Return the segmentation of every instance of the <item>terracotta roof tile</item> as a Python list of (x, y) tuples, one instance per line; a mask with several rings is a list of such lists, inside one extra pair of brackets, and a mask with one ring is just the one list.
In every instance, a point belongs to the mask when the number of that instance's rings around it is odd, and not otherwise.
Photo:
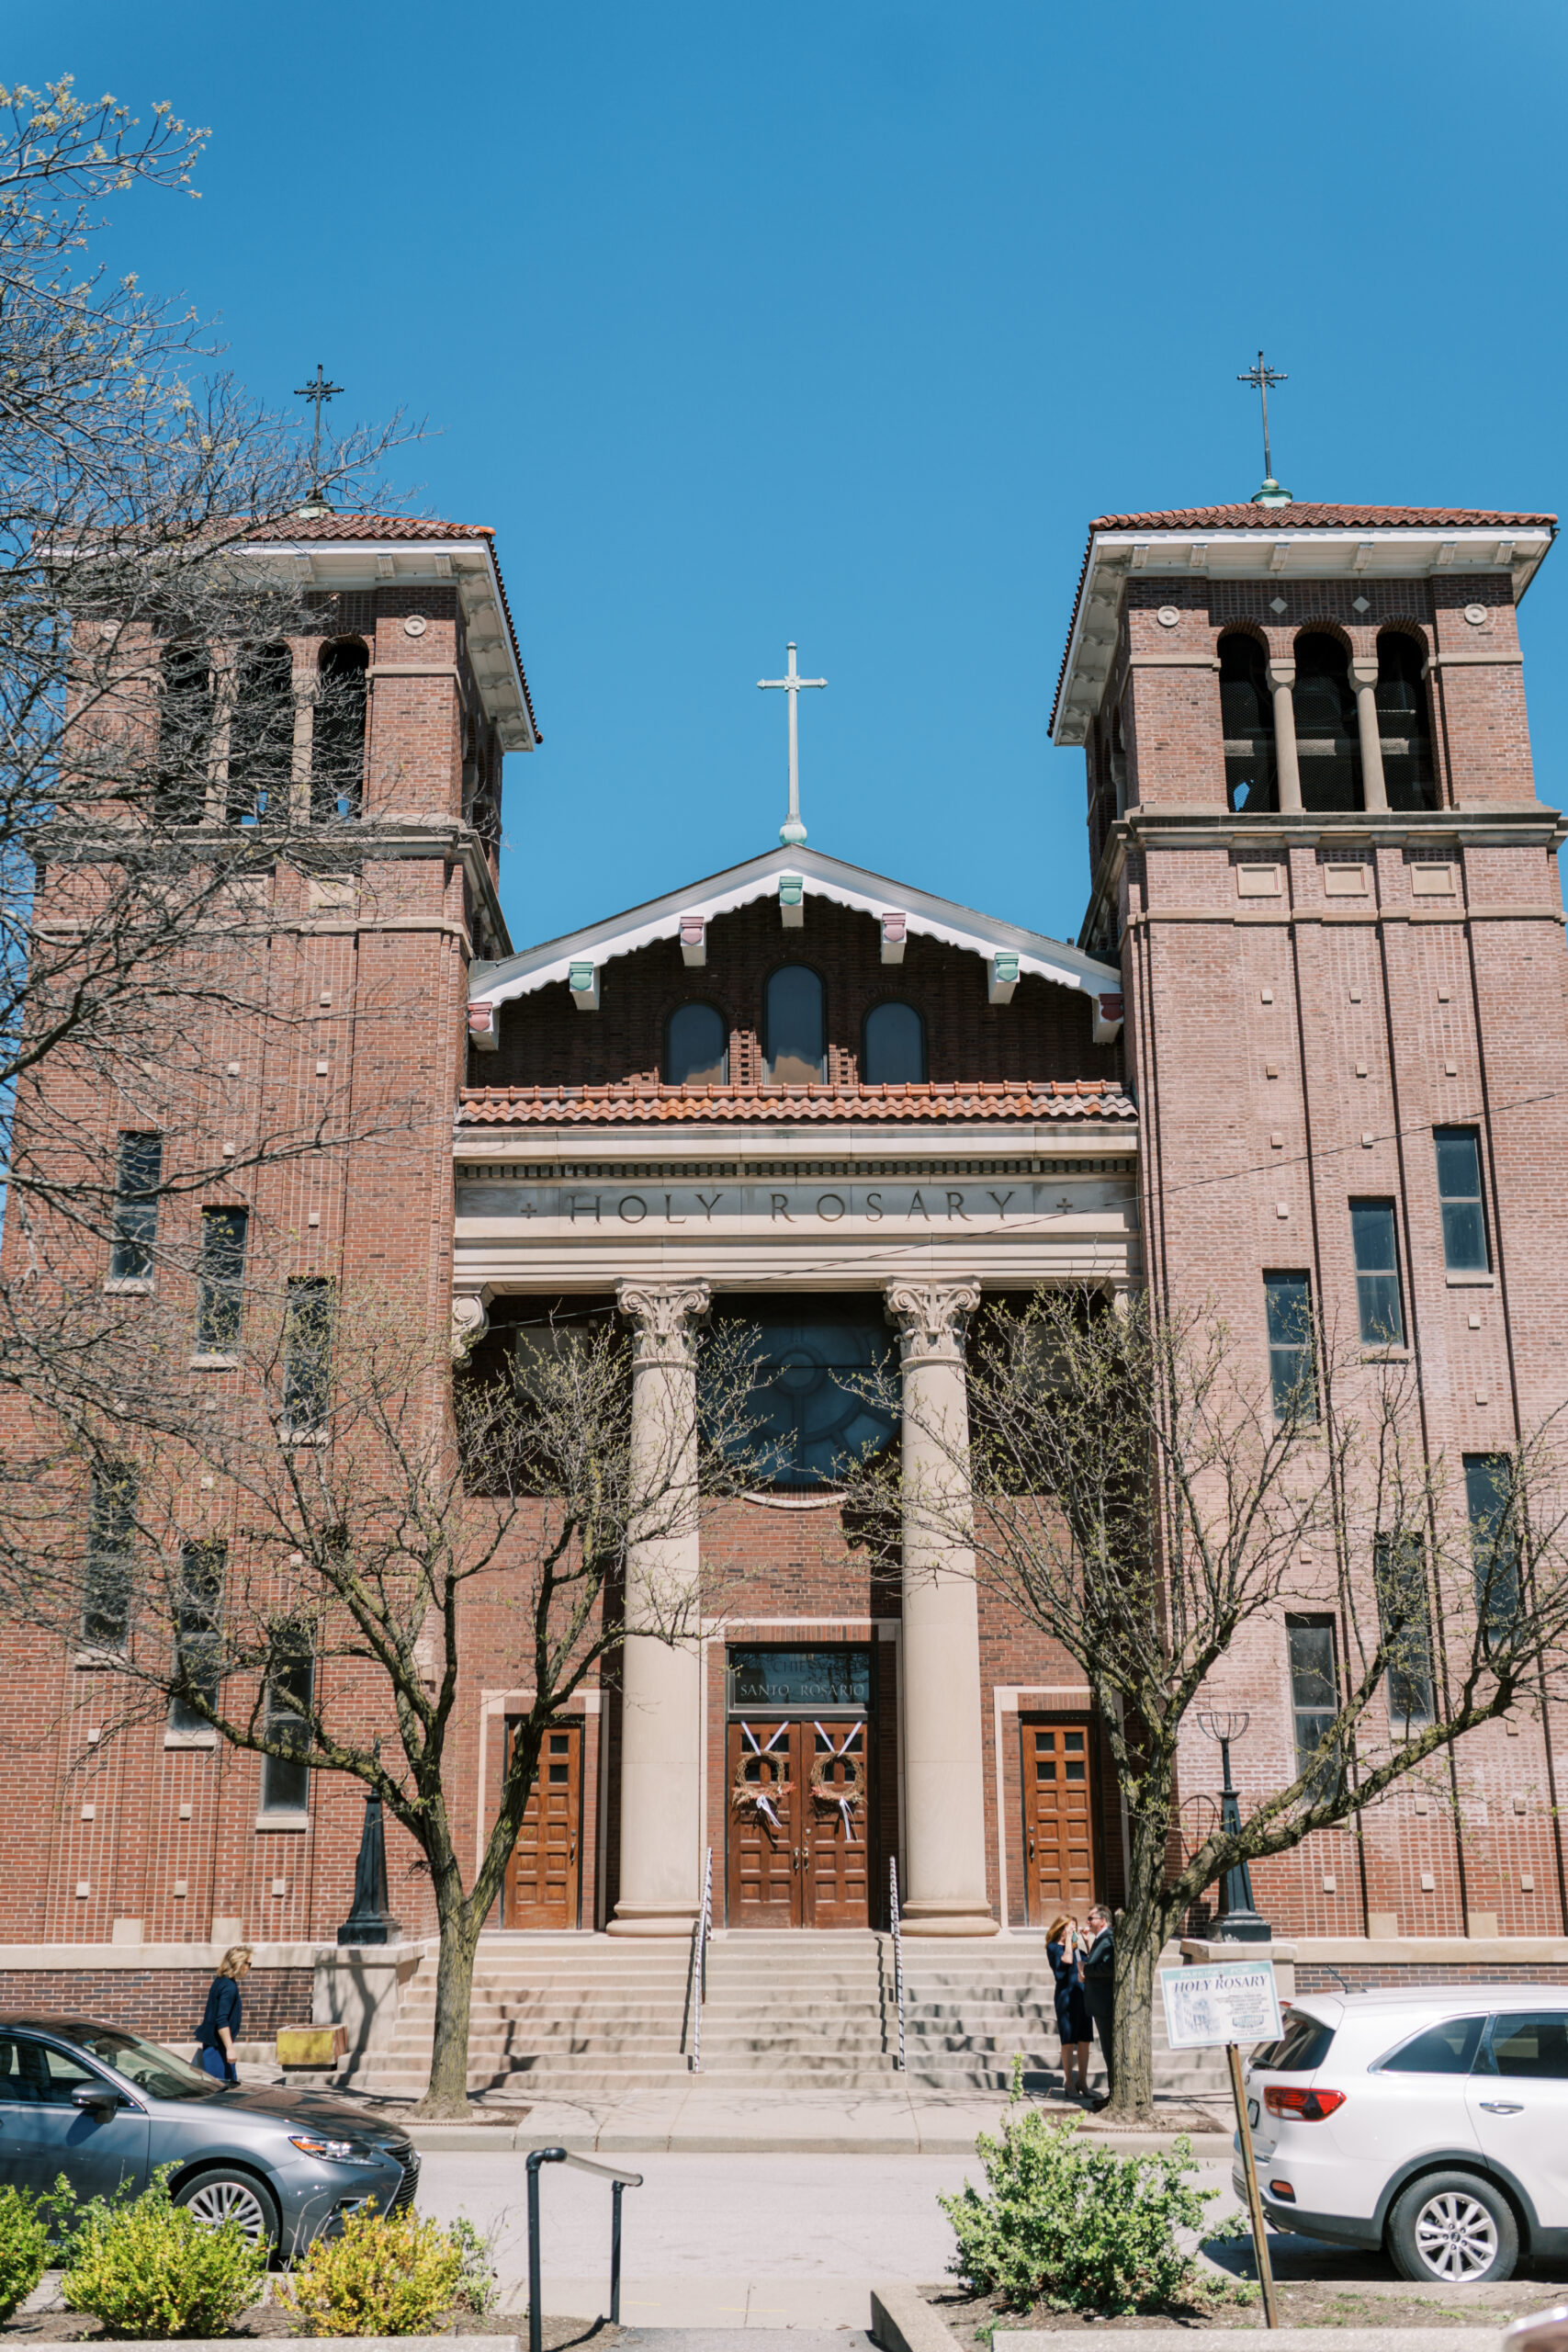
[(461, 524), (439, 519), (378, 514), (324, 512), (285, 516), (257, 526), (252, 535), (259, 542), (353, 542), (361, 541), (413, 542), (489, 539), (502, 613), (522, 687), (529, 722), (536, 742), (542, 742), (494, 541), (494, 526)]
[(977, 1120), (1110, 1120), (1127, 1126), (1136, 1123), (1135, 1106), (1113, 1080), (1031, 1080), (889, 1086), (825, 1085), (745, 1092), (729, 1089), (685, 1089), (641, 1080), (598, 1087), (478, 1088), (463, 1090), (458, 1109), (459, 1126), (705, 1125), (972, 1122)]
[(263, 540), (438, 540), (493, 537), (493, 526), (461, 524), (442, 519), (325, 511), (286, 515), (256, 527), (254, 537)]
[(1473, 510), (1429, 509), (1296, 503), (1276, 507), (1261, 507), (1249, 502), (1201, 509), (1099, 516), (1089, 523), (1089, 531), (1139, 529), (1240, 529), (1277, 535), (1282, 529), (1295, 527), (1555, 527), (1557, 516), (1548, 514), (1524, 514)]

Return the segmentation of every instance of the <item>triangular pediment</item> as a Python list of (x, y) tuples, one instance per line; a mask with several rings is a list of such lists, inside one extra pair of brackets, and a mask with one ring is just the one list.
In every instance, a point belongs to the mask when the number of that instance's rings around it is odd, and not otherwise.
[(884, 922), (889, 915), (902, 916), (908, 935), (929, 937), (990, 960), (1000, 951), (1017, 958), (1017, 971), (1095, 996), (1122, 989), (1121, 971), (1069, 944), (805, 847), (781, 848), (502, 961), (474, 964), (470, 985), (471, 1001), (496, 1007), (570, 978), (573, 965), (601, 967), (656, 942), (680, 938), (683, 922), (702, 924), (766, 897), (783, 898), (798, 880), (801, 927), (808, 933), (813, 899), (848, 908)]

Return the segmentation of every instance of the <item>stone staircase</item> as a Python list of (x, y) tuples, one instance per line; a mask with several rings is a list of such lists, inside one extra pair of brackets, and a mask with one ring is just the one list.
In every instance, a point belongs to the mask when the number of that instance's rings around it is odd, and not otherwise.
[[(1042, 1939), (1023, 1934), (1003, 1940), (905, 1939), (907, 2076), (897, 2073), (897, 2028), (891, 1937), (878, 1933), (749, 1932), (716, 1936), (710, 1946), (702, 2027), (702, 2082), (739, 2091), (818, 2087), (834, 2092), (908, 2086), (953, 2093), (1007, 2089), (1015, 2053), (1023, 2056), (1026, 2086), (1038, 2092), (1059, 2084), (1059, 2046)], [(690, 2084), (690, 1948), (686, 1940), (498, 1933), (482, 1938), (474, 1976), (469, 2089), (517, 2098), (593, 2101)], [(398, 2018), (385, 2044), (352, 2060), (343, 2079), (350, 2087), (394, 2097), (417, 2097), (428, 2077), (434, 2018), (434, 1958), (431, 1953), (404, 1989)], [(1156, 2007), (1156, 2094), (1197, 2104), (1229, 2100), (1222, 2052), (1173, 2053), (1166, 2047), (1163, 2015)]]
[[(587, 1934), (511, 1934), (502, 1931), (482, 1936), (475, 1965), (469, 2050), (469, 2090), (533, 2098), (593, 2099), (684, 2083), (688, 2073), (682, 2041), (689, 1988), (690, 1947), (686, 1939), (624, 1939)], [(433, 1949), (403, 1990), (396, 2020), (385, 2043), (355, 2056), (339, 2080), (350, 2088), (391, 2096), (419, 2097), (428, 2079), (434, 2032), (435, 1956)]]

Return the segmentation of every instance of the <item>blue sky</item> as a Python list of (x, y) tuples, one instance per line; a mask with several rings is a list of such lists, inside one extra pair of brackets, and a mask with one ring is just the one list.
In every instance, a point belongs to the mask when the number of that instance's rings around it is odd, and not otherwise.
[[(1558, 510), (1563, 498), (1564, 182), (1559, 150), (1568, 16), (1548, 5), (1122, 6), (800, 0), (789, 11), (688, 0), (363, 9), (14, 0), (0, 56), (6, 80), (61, 73), (213, 126), (199, 203), (142, 195), (118, 212), (115, 258), (220, 319), (231, 366), (274, 401), (322, 362), (347, 391), (334, 413), (373, 419), (401, 403), (436, 429), (406, 469), (422, 509), (494, 525), (546, 742), (507, 764), (505, 904), (519, 947), (756, 854), (775, 841), (785, 797), (784, 697), (756, 692), (792, 637), (828, 692), (802, 698), (803, 801), (812, 845), (1060, 936), (1075, 935), (1086, 895), (1082, 754), (1051, 750), (1045, 722), (1089, 515), (1248, 496), (1261, 473), (1255, 399), (1234, 381), (1261, 344), (1291, 378), (1274, 403), (1276, 470), (1300, 497)], [(1568, 553), (1558, 551), (1523, 609), (1540, 790), (1562, 800), (1568, 666), (1552, 659), (1568, 611)]]

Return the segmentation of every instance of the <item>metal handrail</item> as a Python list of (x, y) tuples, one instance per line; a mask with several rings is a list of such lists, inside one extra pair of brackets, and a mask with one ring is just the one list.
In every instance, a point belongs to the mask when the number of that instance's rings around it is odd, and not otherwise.
[(526, 2159), (526, 2177), (529, 2277), (529, 2352), (542, 2352), (542, 2268), (540, 2242), (539, 2169), (542, 2165), (558, 2163), (612, 2180), (611, 2298), (610, 2324), (619, 2324), (622, 2234), (622, 2197), (624, 2187), (643, 2185), (643, 2176), (629, 2170), (592, 2161), (556, 2146), (532, 2149)]
[(889, 1865), (890, 1916), (895, 1962), (895, 1980), (897, 2018), (897, 2068), (907, 2072), (905, 2030), (905, 1993), (897, 1859), (891, 1856)]
[(711, 1934), (712, 1903), (713, 1851), (711, 1846), (706, 1851), (701, 1907), (694, 1935), (692, 1972), (692, 2044), (689, 2071), (701, 2072), (701, 2035), (703, 2006), (705, 1996), (705, 1963), (707, 1945)]

